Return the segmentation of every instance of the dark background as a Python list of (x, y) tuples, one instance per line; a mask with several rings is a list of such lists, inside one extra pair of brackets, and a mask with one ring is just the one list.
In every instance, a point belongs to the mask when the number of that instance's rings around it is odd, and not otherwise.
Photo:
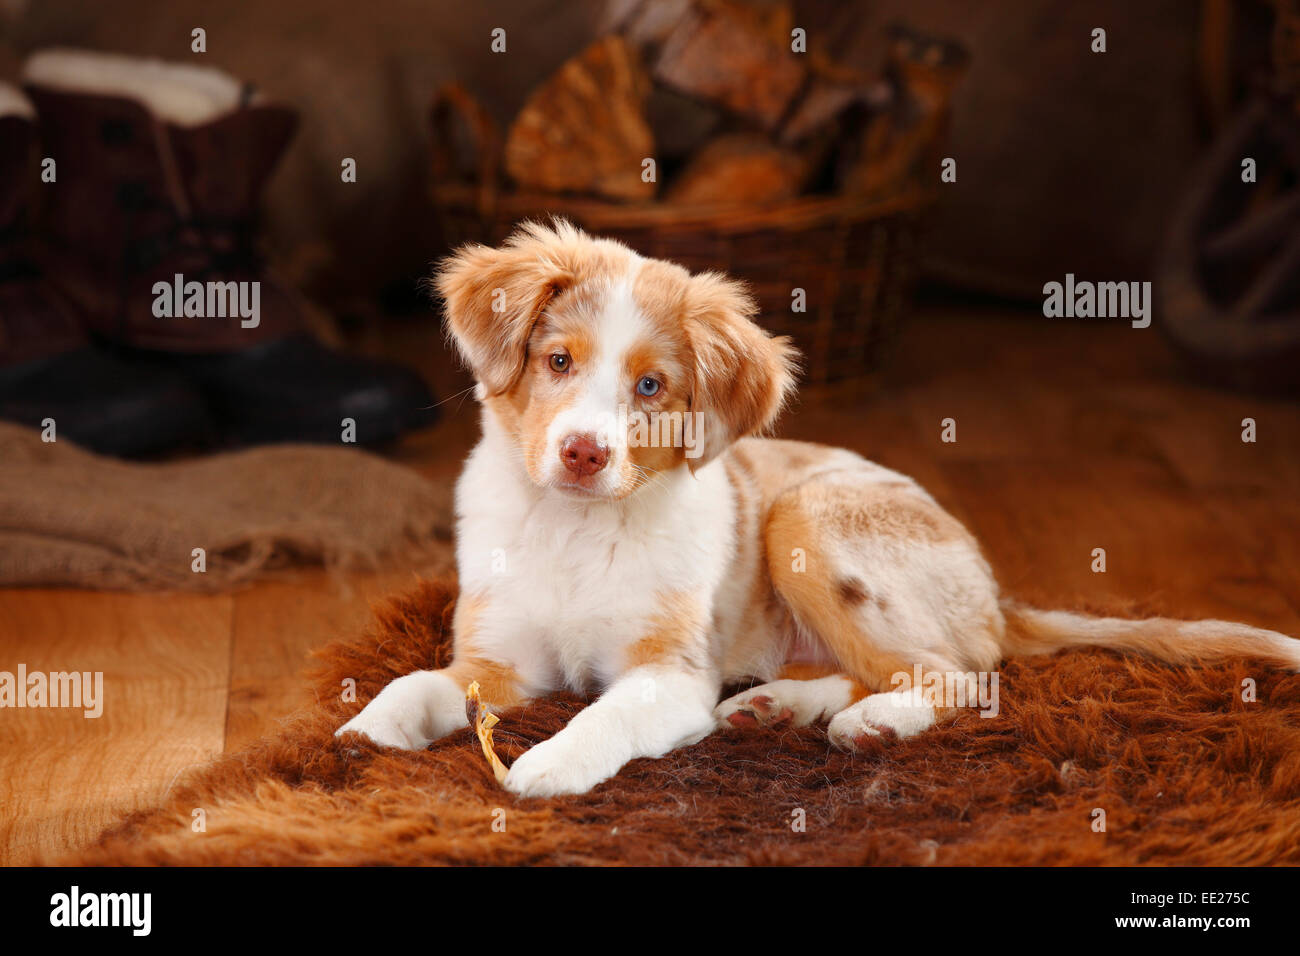
[[(1042, 0), (972, 3), (967, 0), (804, 0), (795, 4), (797, 23), (808, 31), (810, 45), (826, 44), (845, 62), (872, 71), (883, 61), (883, 26), (893, 20), (962, 41), (972, 52), (971, 68), (956, 97), (950, 154), (960, 158), (959, 181), (945, 187), (924, 255), (927, 273), (965, 289), (1039, 298), (1043, 282), (1069, 271), (1125, 280), (1145, 279), (1169, 214), (1213, 126), (1216, 91), (1205, 91), (1204, 49), (1230, 49), (1229, 86), (1235, 94), (1265, 58), (1269, 5), (1255, 0), (1232, 4), (1232, 37), (1218, 31), (1212, 3), (1183, 0), (1091, 0), (1087, 4)], [(213, 4), (201, 0), (119, 0), (110, 4), (57, 0), (6, 0), (0, 7), (0, 71), (13, 79), (25, 54), (48, 45), (79, 46), (218, 66), (303, 111), (302, 129), (270, 189), (267, 216), (270, 240), (282, 269), (339, 312), (370, 310), (375, 291), (406, 283), (443, 251), (426, 195), (429, 139), (427, 112), (431, 93), (441, 83), (456, 78), (491, 110), (503, 130), (533, 88), (598, 34), (607, 6), (597, 0), (466, 3), (460, 0), (286, 0)], [(1088, 51), (1090, 31), (1100, 25), (1108, 31), (1105, 59)], [(489, 32), (499, 26), (508, 32), (506, 59), (489, 52)], [(358, 159), (358, 183), (339, 183), (342, 156)], [(190, 29), (207, 29), (207, 55), (190, 53)]]

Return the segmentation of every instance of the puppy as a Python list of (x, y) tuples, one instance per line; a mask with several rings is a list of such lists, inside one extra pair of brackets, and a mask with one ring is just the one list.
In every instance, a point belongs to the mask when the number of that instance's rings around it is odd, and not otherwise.
[[(1249, 654), (1288, 668), (1300, 668), (1300, 643), (1278, 633), (1221, 621), (1119, 620), (1032, 609), (1004, 600), (974, 538), (912, 479), (842, 449), (753, 437), (771, 426), (793, 389), (796, 355), (787, 339), (770, 337), (751, 320), (756, 307), (740, 285), (715, 273), (696, 275), (557, 222), (524, 226), (499, 249), (467, 246), (436, 274), (451, 337), (477, 379), (483, 430), (456, 490), (460, 595), (454, 617), (454, 661), (448, 669), (410, 674), (393, 681), (337, 733), (358, 732), (383, 745), (416, 750), (466, 725), (465, 686), (478, 680), (484, 701), (500, 711), (561, 688), (600, 696), (557, 734), (526, 752), (511, 766), (504, 786), (520, 796), (548, 796), (587, 792), (636, 757), (658, 757), (703, 738), (719, 725), (806, 724), (826, 719), (834, 745), (852, 750), (923, 732), (954, 705), (923, 690), (936, 673), (974, 700), (976, 675), (992, 671), (1004, 657), (1088, 644), (1139, 651), (1170, 660)], [(762, 683), (719, 704), (724, 684), (753, 677)]]

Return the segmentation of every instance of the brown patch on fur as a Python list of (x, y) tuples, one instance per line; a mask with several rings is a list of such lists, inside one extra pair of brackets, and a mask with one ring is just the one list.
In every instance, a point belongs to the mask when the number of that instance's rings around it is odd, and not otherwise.
[(818, 636), (839, 662), (838, 668), (865, 685), (879, 691), (890, 689), (890, 676), (903, 670), (911, 674), (912, 661), (876, 647), (856, 613), (857, 605), (843, 602), (833, 564), (818, 546), (825, 532), (818, 521), (804, 509), (798, 499), (782, 498), (771, 510), (764, 533), (772, 554), (789, 554), (793, 548), (802, 548), (806, 555), (806, 569), (796, 573), (785, 560), (769, 562), (772, 584), (802, 624)]
[(787, 662), (773, 679), (806, 680), (812, 680), (834, 675), (840, 673), (840, 669), (833, 664), (824, 664), (804, 662)]
[(742, 285), (717, 273), (707, 273), (691, 278), (685, 300), (683, 328), (694, 359), (691, 409), (703, 413), (704, 454), (688, 463), (694, 469), (712, 459), (739, 438), (769, 430), (794, 389), (797, 352), (787, 337), (773, 337), (752, 321), (757, 308)]
[(871, 689), (855, 680), (851, 675), (844, 673), (836, 664), (829, 664), (802, 662), (787, 662), (782, 667), (774, 679), (803, 680), (813, 680), (833, 676), (841, 676), (850, 683), (848, 702), (843, 706), (848, 707), (872, 693)]
[(459, 654), (468, 654), (472, 652), (474, 632), (481, 614), (487, 603), (487, 599), (482, 593), (461, 593), (454, 606), (454, 613), (452, 623), (455, 648)]
[(474, 636), (475, 626), (487, 600), (480, 595), (465, 594), (456, 601), (453, 620), (454, 648), (453, 660), (446, 669), (448, 675), (464, 688), (477, 679), (481, 687), (481, 697), (484, 702), (501, 707), (512, 706), (522, 702), (525, 698), (520, 691), (518, 675), (512, 666), (490, 659), (482, 654), (475, 645)]
[[(968, 711), (924, 733), (859, 755), (828, 748), (825, 726), (767, 731), (725, 731), (657, 760), (635, 760), (589, 795), (520, 801), (498, 787), (471, 730), (461, 730), (418, 753), (386, 750), (332, 733), (394, 677), (450, 662), (450, 584), (429, 582), (380, 606), (369, 632), (325, 646), (312, 679), (318, 703), (254, 746), (186, 772), (153, 808), (133, 813), (84, 850), (45, 863), (131, 865), (711, 864), (1168, 865), (1223, 866), (1300, 864), (1300, 676), (1269, 670), (1248, 659), (1176, 668), (1094, 649), (1010, 662), (1001, 669), (1001, 713), (990, 720)], [(586, 703), (573, 694), (559, 694), (502, 714), (494, 740), (507, 763), (563, 727)], [(771, 808), (800, 806), (822, 824), (791, 840), (788, 817)], [(1091, 611), (1179, 614), (1185, 608), (1101, 603)], [(509, 806), (511, 838), (490, 831), (484, 808)], [(1108, 808), (1108, 831), (1103, 840), (1081, 823), (1097, 805)], [(1260, 703), (1246, 704), (1229, 691), (1247, 677), (1257, 679)], [(340, 703), (337, 690), (345, 676), (358, 680), (359, 702)], [(190, 829), (196, 806), (208, 809), (208, 832), (199, 840)], [(664, 812), (678, 804), (692, 807), (688, 815)], [(936, 845), (918, 846), (916, 834), (924, 832)]]
[(578, 369), (592, 357), (596, 350), (595, 327), (589, 317), (596, 301), (587, 287), (579, 287), (566, 294), (563, 304), (555, 306), (555, 314), (539, 319), (530, 336), (524, 368), (504, 395), (490, 396), (483, 401), (506, 429), (521, 450), (525, 466), (534, 481), (540, 482), (544, 477), (547, 431), (552, 420), (573, 401), (574, 390), (565, 388), (565, 377), (550, 368), (551, 356), (561, 351), (569, 355), (574, 369)]
[[(629, 447), (628, 454), (633, 464), (637, 467), (636, 476), (638, 486), (653, 477), (655, 473), (668, 471), (680, 465), (685, 460), (685, 449), (681, 446), (680, 441), (674, 442), (671, 438), (671, 433), (678, 430), (674, 425), (671, 430), (662, 425), (657, 426), (652, 423), (647, 430), (661, 435), (656, 444), (640, 444)], [(672, 409), (677, 412), (683, 409)]]
[(689, 310), (688, 300), (691, 278), (690, 273), (679, 265), (662, 260), (653, 259), (644, 261), (638, 271), (632, 289), (633, 300), (655, 329), (674, 341), (680, 341), (682, 323)]
[[(798, 547), (808, 551), (811, 538), (779, 545), (757, 528), (766, 525), (774, 505), (785, 493), (804, 488), (820, 473), (851, 467), (873, 467), (841, 450), (813, 443), (747, 438), (734, 443), (722, 456), (737, 507), (737, 538), (742, 548), (750, 547), (749, 542), (756, 540), (761, 559), (734, 643), (728, 650), (726, 664), (728, 674), (746, 673), (768, 678), (772, 662), (769, 645), (792, 628), (791, 609), (774, 588), (771, 569), (778, 564), (788, 571), (792, 559), (791, 548)], [(859, 581), (878, 611), (888, 610), (889, 603), (883, 595), (875, 594)], [(828, 587), (824, 596), (842, 602), (843, 598), (836, 590)], [(790, 462), (799, 459), (798, 468)]]
[(697, 601), (688, 594), (674, 593), (659, 595), (660, 611), (649, 621), (645, 635), (629, 648), (626, 657), (626, 665), (628, 669), (645, 665), (678, 662), (694, 665), (700, 663), (697, 659), (699, 655), (703, 612)]
[(465, 657), (457, 657), (447, 671), (448, 675), (465, 689), (473, 681), (479, 681), (481, 698), (484, 703), (498, 707), (510, 707), (521, 703), (527, 698), (520, 691), (518, 674), (511, 666), (479, 656), (472, 655)]
[(844, 578), (837, 583), (837, 592), (842, 602), (849, 605), (858, 605), (873, 599), (872, 593), (861, 580), (853, 578)]
[[(637, 470), (638, 484), (656, 472), (670, 471), (686, 460), (684, 416), (690, 413), (690, 387), (689, 356), (680, 329), (680, 320), (674, 320), (664, 311), (662, 300), (653, 312), (648, 311), (643, 284), (668, 263), (647, 262), (641, 268), (634, 286), (634, 298), (651, 325), (650, 335), (635, 344), (624, 357), (624, 375), (628, 383), (629, 412), (640, 412), (648, 418), (644, 428), (647, 441), (629, 445), (629, 457)], [(662, 383), (659, 393), (651, 397), (640, 396), (635, 389), (645, 375), (652, 375)], [(630, 435), (638, 434), (636, 424), (629, 419)]]
[(578, 286), (539, 321), (529, 341), (529, 355), (537, 369), (556, 375), (550, 368), (551, 355), (561, 351), (569, 354), (573, 369), (582, 370), (593, 360), (597, 350), (598, 326), (593, 316), (598, 306), (599, 298), (596, 290), (589, 286)]
[[(680, 366), (677, 359), (670, 350), (653, 341), (642, 341), (632, 346), (624, 356), (624, 376), (635, 385), (643, 376), (653, 373), (665, 382), (659, 394), (671, 394), (675, 391), (681, 391), (684, 383), (680, 374)], [(670, 370), (679, 373), (674, 382), (672, 375), (668, 374)]]
[(633, 252), (616, 242), (592, 239), (567, 223), (558, 220), (549, 227), (534, 222), (523, 225), (497, 249), (475, 244), (464, 246), (441, 264), (433, 281), (445, 304), (447, 327), (471, 371), (491, 396), (508, 390), (523, 371), (529, 341), (535, 324), (549, 304), (568, 290), (600, 276), (626, 269), (633, 260)]

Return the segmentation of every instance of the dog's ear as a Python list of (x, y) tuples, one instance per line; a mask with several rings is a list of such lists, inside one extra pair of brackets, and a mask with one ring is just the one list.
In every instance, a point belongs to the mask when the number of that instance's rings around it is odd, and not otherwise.
[(692, 471), (711, 460), (737, 439), (767, 430), (774, 422), (794, 388), (798, 354), (787, 337), (773, 337), (751, 320), (758, 308), (741, 284), (713, 272), (691, 277), (685, 303), (684, 327), (694, 360), (691, 411), (704, 414), (700, 427), (701, 454), (686, 458)]
[(572, 283), (575, 277), (554, 248), (558, 233), (532, 224), (511, 236), (499, 249), (469, 244), (441, 263), (432, 281), (445, 304), (447, 330), (472, 372), (488, 396), (507, 392), (523, 371), (529, 338), (535, 323), (550, 301)]

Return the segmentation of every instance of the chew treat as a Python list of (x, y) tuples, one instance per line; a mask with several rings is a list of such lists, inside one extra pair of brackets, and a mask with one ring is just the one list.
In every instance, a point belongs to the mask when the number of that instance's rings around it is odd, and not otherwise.
[(479, 740), (484, 754), (493, 771), (498, 783), (503, 784), (507, 774), (507, 769), (496, 753), (492, 743), (493, 729), (498, 722), (498, 718), (483, 706), (480, 697), (480, 684), (476, 681), (472, 681), (467, 688), (466, 697), (466, 711), (467, 717)]

